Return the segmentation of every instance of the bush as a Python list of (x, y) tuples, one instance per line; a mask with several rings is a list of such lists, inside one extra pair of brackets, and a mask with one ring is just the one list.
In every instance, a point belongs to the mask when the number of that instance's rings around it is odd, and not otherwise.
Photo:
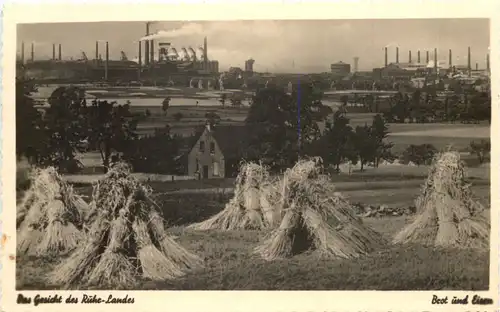
[(173, 117), (175, 121), (179, 121), (184, 117), (182, 113), (179, 112), (175, 114), (174, 113)]
[(412, 144), (407, 148), (400, 157), (400, 162), (404, 164), (411, 162), (417, 165), (430, 165), (432, 161), (434, 156), (438, 151), (432, 144), (428, 144), (414, 145)]
[(472, 155), (476, 155), (478, 159), (480, 164), (483, 164), (487, 157), (488, 157), (491, 150), (491, 145), (490, 140), (483, 139), (477, 142), (475, 141), (470, 141), (469, 153)]

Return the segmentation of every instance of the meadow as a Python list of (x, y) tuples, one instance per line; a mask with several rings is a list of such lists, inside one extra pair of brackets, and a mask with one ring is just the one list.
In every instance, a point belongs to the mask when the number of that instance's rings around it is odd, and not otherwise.
[[(162, 208), (170, 232), (182, 246), (205, 259), (205, 268), (190, 272), (184, 277), (173, 282), (157, 282), (141, 279), (129, 287), (133, 289), (150, 290), (154, 289), (201, 290), (427, 290), (486, 290), (489, 286), (489, 253), (472, 250), (443, 249), (416, 245), (405, 246), (393, 245), (383, 246), (367, 256), (352, 260), (336, 260), (321, 258), (314, 250), (289, 259), (267, 262), (253, 254), (253, 249), (268, 233), (264, 231), (194, 231), (185, 229), (186, 225), (203, 220), (223, 209), (231, 194), (222, 188), (232, 186), (233, 180), (221, 180), (162, 182), (150, 183), (155, 192), (155, 199)], [(367, 205), (410, 206), (420, 191), (420, 185), (423, 181), (422, 176), (371, 175), (340, 175), (333, 179), (338, 190), (348, 197), (351, 203), (362, 203)], [(17, 289), (58, 289), (60, 285), (48, 285), (44, 277), (58, 263), (65, 260), (65, 256), (58, 259), (19, 257), (17, 261)], [(389, 241), (406, 224), (412, 221), (414, 216), (363, 218), (364, 223), (380, 233)], [(470, 180), (475, 198), (489, 207), (490, 184), (488, 179), (477, 177)], [(88, 185), (76, 187), (80, 193), (90, 195), (91, 190)], [(208, 192), (198, 192), (203, 189), (213, 188)]]

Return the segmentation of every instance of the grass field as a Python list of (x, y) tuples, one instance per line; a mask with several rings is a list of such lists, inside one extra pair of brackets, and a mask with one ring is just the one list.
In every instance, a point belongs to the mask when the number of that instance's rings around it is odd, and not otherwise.
[[(185, 225), (205, 219), (221, 210), (231, 194), (218, 192), (196, 193), (172, 193), (182, 183), (200, 183), (200, 181), (180, 181), (167, 183), (152, 183), (157, 201), (163, 208), (164, 217), (169, 220), (170, 232), (177, 237), (180, 244), (205, 259), (206, 268), (188, 273), (185, 277), (173, 282), (157, 282), (141, 279), (129, 287), (133, 289), (222, 290), (430, 290), (487, 290), (489, 283), (489, 253), (472, 250), (448, 250), (418, 246), (384, 246), (365, 257), (353, 260), (328, 260), (311, 251), (286, 260), (265, 262), (253, 254), (253, 249), (267, 233), (254, 231), (236, 231), (222, 232), (218, 231), (196, 232), (186, 230)], [(367, 181), (336, 181), (341, 191), (354, 203), (359, 202), (372, 205), (405, 206), (411, 205), (419, 192), (419, 185), (423, 180), (392, 177), (390, 181), (371, 180)], [(25, 257), (17, 259), (17, 289), (58, 289), (60, 285), (47, 285), (44, 277), (57, 263), (65, 259), (38, 259)], [(414, 217), (402, 216), (397, 217), (365, 218), (363, 222), (389, 239)], [(484, 179), (474, 179), (472, 189), (475, 196), (489, 206), (489, 181)], [(229, 179), (217, 181), (229, 186), (233, 183)], [(90, 189), (86, 187), (77, 190), (89, 194)], [(224, 186), (220, 184), (213, 187)]]
[[(394, 152), (399, 153), (411, 144), (422, 144), (426, 143), (433, 144), (436, 148), (441, 149), (445, 148), (452, 142), (455, 149), (462, 150), (466, 149), (469, 145), (470, 141), (490, 137), (489, 131), (490, 127), (484, 124), (478, 125), (434, 123), (436, 124), (390, 124), (389, 127), (391, 133), (389, 139), (394, 145)], [(166, 116), (159, 106), (144, 107), (136, 107), (132, 106), (132, 111), (143, 112), (147, 109), (151, 112), (151, 117), (139, 124), (139, 133), (144, 134), (152, 133), (154, 128), (163, 127), (168, 123), (172, 128), (172, 132), (181, 135), (189, 135), (193, 133), (194, 127), (204, 123), (206, 119), (204, 115), (208, 112), (213, 112), (217, 114), (221, 117), (221, 124), (242, 124), (246, 117), (248, 111), (248, 107), (235, 108), (228, 103), (225, 108), (220, 107), (194, 106), (173, 106), (169, 108)], [(350, 120), (351, 127), (361, 126), (366, 123), (370, 125), (374, 114), (368, 113), (353, 113), (346, 115)], [(181, 120), (175, 120), (174, 116), (179, 113), (183, 116)], [(325, 127), (323, 123), (319, 127), (321, 128)]]

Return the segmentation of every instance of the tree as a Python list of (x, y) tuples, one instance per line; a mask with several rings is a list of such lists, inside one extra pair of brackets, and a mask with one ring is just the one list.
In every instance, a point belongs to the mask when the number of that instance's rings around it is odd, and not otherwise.
[(136, 131), (137, 125), (137, 118), (131, 114), (129, 105), (119, 105), (115, 102), (111, 102), (95, 100), (86, 110), (86, 122), (88, 126), (88, 139), (90, 146), (96, 149), (100, 152), (101, 158), (106, 172), (109, 167), (111, 158), (116, 152), (124, 152), (129, 141), (137, 137)]
[(185, 116), (180, 112), (178, 112), (173, 115), (174, 120), (178, 122), (179, 121)]
[(483, 164), (487, 155), (490, 153), (491, 149), (491, 145), (490, 140), (487, 140), (483, 139), (478, 142), (474, 141), (471, 141), (470, 144), (469, 151), (471, 155), (476, 155), (478, 159), (480, 164)]
[(225, 107), (225, 104), (227, 99), (227, 95), (226, 93), (222, 93), (220, 96), (219, 101), (220, 102), (222, 107)]
[(361, 166), (361, 171), (365, 170), (364, 169), (364, 165), (370, 162), (375, 160), (376, 154), (377, 146), (372, 134), (372, 128), (367, 125), (362, 126), (357, 126), (354, 133), (353, 138), (353, 146), (356, 152), (360, 162)]
[(402, 163), (409, 163), (410, 161), (417, 165), (429, 165), (431, 162), (434, 156), (437, 152), (437, 149), (433, 145), (429, 144), (414, 145), (412, 144), (406, 148), (401, 157)]
[(378, 167), (380, 160), (382, 159), (390, 161), (394, 159), (394, 157), (391, 151), (393, 143), (385, 141), (389, 134), (389, 129), (387, 123), (381, 115), (378, 114), (373, 117), (370, 133), (375, 147), (374, 156), (375, 167)]
[(34, 100), (30, 97), (32, 93), (37, 91), (34, 85), (31, 81), (16, 78), (16, 156), (19, 158), (26, 157), (31, 164), (40, 164), (44, 159), (43, 155), (46, 154), (46, 145), (45, 126), (43, 122), (42, 115), (35, 106)]
[(172, 135), (170, 131), (171, 129), (169, 125), (167, 125), (163, 128), (157, 128), (152, 136), (148, 136), (140, 138), (133, 138), (129, 140), (126, 147), (123, 151), (123, 159), (131, 164), (135, 172), (151, 173), (172, 174), (179, 174), (176, 161), (178, 154), (181, 141), (180, 136)]
[(334, 165), (338, 172), (340, 168), (340, 164), (346, 160), (349, 160), (354, 163), (357, 163), (358, 155), (355, 146), (355, 135), (352, 128), (349, 124), (349, 120), (338, 111), (334, 115), (332, 123), (329, 120), (326, 124), (326, 128), (322, 137), (318, 142), (315, 150), (319, 156), (320, 154), (325, 162), (326, 163)]
[(163, 100), (162, 105), (162, 109), (165, 115), (166, 115), (170, 104), (171, 98), (169, 97), (167, 97)]
[(261, 160), (273, 170), (278, 171), (295, 163), (300, 155), (305, 155), (309, 145), (319, 137), (318, 117), (313, 112), (321, 108), (321, 94), (314, 91), (311, 85), (299, 85), (290, 95), (286, 94), (282, 88), (274, 88), (270, 87), (259, 90), (254, 97), (245, 122), (246, 126), (251, 128), (249, 142), (246, 157), (252, 160)]
[(221, 117), (216, 113), (212, 111), (211, 112), (207, 112), (205, 115), (206, 121), (212, 126), (218, 125), (220, 123), (221, 119)]
[(85, 91), (77, 87), (58, 87), (51, 95), (48, 100), (49, 106), (44, 115), (46, 152), (43, 156), (44, 160), (44, 164), (57, 166), (61, 169), (65, 169), (65, 165), (74, 163), (75, 157), (77, 152), (85, 152), (87, 149), (86, 140), (89, 129), (86, 123), (86, 106)]

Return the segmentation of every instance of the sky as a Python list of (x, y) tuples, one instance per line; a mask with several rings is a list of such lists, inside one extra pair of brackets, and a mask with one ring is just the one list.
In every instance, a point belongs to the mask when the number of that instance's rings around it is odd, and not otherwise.
[[(358, 70), (370, 70), (384, 65), (384, 48), (388, 47), (388, 62), (395, 62), (396, 47), (398, 46), (400, 63), (408, 61), (408, 51), (412, 50), (412, 59), (416, 62), (417, 50), (421, 50), (421, 59), (425, 61), (425, 51), (429, 49), (432, 60), (434, 48), (438, 48), (438, 60), (447, 62), (449, 49), (453, 50), (453, 62), (457, 65), (467, 65), (467, 48), (471, 46), (471, 61), (473, 68), (477, 62), (480, 68), (485, 68), (490, 38), (489, 23), (488, 19), (422, 19), (374, 20), (361, 19), (357, 20), (280, 20), (176, 22), (154, 22), (150, 27), (150, 32), (157, 42), (169, 42), (179, 51), (181, 47), (191, 47), (196, 51), (206, 35), (208, 42), (208, 59), (219, 61), (221, 72), (232, 66), (244, 68), (245, 59), (254, 58), (254, 70), (259, 71), (299, 73), (298, 72), (324, 72), (329, 71), (330, 64), (340, 61), (353, 64), (353, 57), (359, 57)], [(83, 50), (91, 60), (95, 55), (95, 42), (100, 40), (100, 52), (104, 58), (105, 41), (109, 42), (110, 59), (119, 59), (123, 50), (130, 59), (138, 59), (138, 42), (146, 35), (146, 22), (97, 22), (85, 23), (19, 24), (17, 30), (17, 38), (18, 54), (20, 54), (21, 42), (25, 42), (25, 59), (29, 58), (31, 42), (35, 44), (35, 59), (51, 59), (53, 43), (62, 45), (62, 59), (79, 59)]]

